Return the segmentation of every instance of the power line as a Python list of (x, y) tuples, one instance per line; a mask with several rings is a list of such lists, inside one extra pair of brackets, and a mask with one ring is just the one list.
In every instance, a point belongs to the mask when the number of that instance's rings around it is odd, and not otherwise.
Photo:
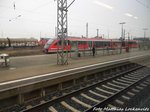
[[(49, 5), (50, 1), (51, 3), (52, 1), (52, 0), (45, 3), (41, 4), (33, 9), (32, 10), (28, 10), (19, 8), (16, 8), (16, 2), (14, 1), (12, 5), (14, 6), (12, 7), (4, 5), (0, 5), (0, 7), (2, 7), (8, 9), (17, 11), (21, 12), (25, 12), (33, 14), (40, 14), (42, 13), (34, 12), (34, 11), (40, 8), (46, 6), (44, 5)], [(18, 19), (18, 17), (20, 17), (25, 14), (20, 14), (16, 16), (15, 14), (15, 17), (9, 19), (9, 21), (12, 21)], [(7, 19), (7, 18), (6, 17), (6, 19)]]
[(22, 9), (20, 8), (16, 8), (16, 2), (13, 2), (13, 7), (8, 6), (4, 5), (1, 5), (0, 3), (0, 7), (7, 8), (8, 9), (12, 9), (18, 11), (30, 13), (40, 14), (36, 12), (34, 12), (34, 11), (40, 8), (46, 6), (44, 5), (49, 5), (47, 4), (53, 1), (49, 1), (47, 2), (42, 4), (31, 10)]
[(150, 9), (150, 7), (148, 3), (147, 5), (140, 1), (141, 0), (136, 0), (139, 4), (143, 5), (145, 8)]

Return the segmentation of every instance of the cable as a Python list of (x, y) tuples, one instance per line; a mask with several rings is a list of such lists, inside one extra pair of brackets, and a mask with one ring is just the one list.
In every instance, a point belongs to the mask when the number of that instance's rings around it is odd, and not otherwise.
[(74, 0), (73, 0), (69, 5), (67, 8), (67, 9), (76, 1)]
[(8, 6), (2, 5), (0, 3), (0, 7), (1, 7), (9, 9), (12, 9), (18, 11), (30, 13), (40, 14), (39, 13), (32, 11), (35, 10), (36, 10), (46, 5), (48, 5), (48, 3), (52, 2), (52, 0), (47, 2), (43, 4), (42, 4), (39, 6), (31, 10), (22, 9), (18, 8), (20, 9), (16, 8), (16, 5), (14, 1), (13, 4), (13, 8)]
[(150, 6), (145, 4), (139, 0), (135, 0), (146, 8), (150, 9)]
[[(0, 7), (6, 8), (11, 10), (12, 9), (16, 11), (23, 12), (25, 12), (33, 14), (40, 14), (42, 13), (34, 12), (34, 11), (40, 8), (46, 6), (44, 5), (49, 5), (50, 1), (51, 3), (52, 1), (52, 0), (45, 3), (41, 4), (35, 8), (31, 10), (20, 9), (16, 8), (16, 4), (14, 0), (13, 5), (13, 7), (6, 6), (2, 5), (0, 5)], [(23, 14), (20, 14), (15, 17), (9, 19), (9, 22), (13, 21), (21, 17), (22, 15)], [(23, 16), (24, 16), (25, 15), (23, 15)]]

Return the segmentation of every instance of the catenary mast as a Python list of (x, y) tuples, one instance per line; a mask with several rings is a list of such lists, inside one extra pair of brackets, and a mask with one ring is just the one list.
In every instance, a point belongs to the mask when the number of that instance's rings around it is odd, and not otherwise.
[[(72, 4), (75, 0), (73, 0), (69, 6), (67, 6), (67, 0), (57, 0), (57, 37), (59, 41), (57, 45), (57, 64), (63, 65), (68, 64), (68, 52), (67, 48), (65, 48), (65, 45), (68, 45), (67, 36), (68, 38), (68, 26), (67, 15), (68, 9)], [(65, 51), (64, 53), (64, 49), (67, 49)]]

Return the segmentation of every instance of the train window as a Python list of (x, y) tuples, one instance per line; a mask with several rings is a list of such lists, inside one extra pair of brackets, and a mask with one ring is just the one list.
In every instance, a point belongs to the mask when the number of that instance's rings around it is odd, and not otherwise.
[(70, 45), (70, 41), (68, 39), (68, 45)]
[[(70, 41), (68, 39), (68, 43), (66, 40), (64, 43), (65, 47), (67, 44), (70, 45)], [(58, 45), (61, 45), (61, 40), (59, 40)], [(57, 44), (58, 43), (54, 44), (57, 45)]]
[(86, 41), (79, 41), (78, 44), (81, 45), (86, 45)]
[(81, 41), (79, 41), (78, 44), (79, 46), (81, 43)]
[(129, 42), (129, 44), (137, 44), (134, 42)]
[(88, 44), (91, 49), (92, 46), (92, 42), (90, 41), (89, 40)]
[(110, 42), (103, 42), (103, 46), (105, 47), (110, 46)]
[(103, 42), (95, 42), (95, 46), (98, 47), (103, 47)]
[(133, 44), (130, 42), (128, 42), (128, 44)]
[(85, 45), (88, 43), (85, 41), (82, 43)]

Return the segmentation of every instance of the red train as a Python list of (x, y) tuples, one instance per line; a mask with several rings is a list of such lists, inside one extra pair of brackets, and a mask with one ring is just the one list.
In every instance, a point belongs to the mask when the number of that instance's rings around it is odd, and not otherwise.
[[(66, 50), (71, 51), (75, 51), (73, 50), (77, 49), (77, 45), (79, 51), (84, 50), (90, 50), (94, 45), (96, 49), (101, 49), (106, 48), (113, 49), (120, 48), (120, 47), (122, 43), (122, 48), (127, 48), (125, 47), (132, 48), (137, 48), (138, 46), (137, 41), (133, 40), (125, 40), (121, 42), (119, 39), (111, 39), (95, 38), (88, 38), (72, 37), (68, 37), (67, 40), (64, 41), (64, 51)], [(45, 43), (44, 50), (45, 53), (56, 52), (58, 48), (61, 48), (61, 41), (58, 39), (49, 39), (49, 40), (46, 44)]]

